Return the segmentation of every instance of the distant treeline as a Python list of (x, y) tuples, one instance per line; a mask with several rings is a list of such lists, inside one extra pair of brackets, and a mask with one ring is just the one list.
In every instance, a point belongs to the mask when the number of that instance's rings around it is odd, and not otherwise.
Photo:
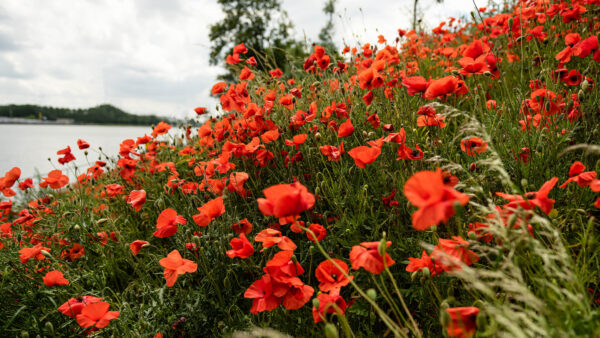
[(118, 108), (107, 104), (85, 109), (74, 109), (50, 107), (34, 105), (8, 105), (0, 106), (0, 116), (50, 120), (51, 121), (59, 119), (72, 119), (74, 123), (91, 124), (116, 124), (139, 125), (152, 125), (166, 119), (153, 115), (136, 115), (125, 112)]

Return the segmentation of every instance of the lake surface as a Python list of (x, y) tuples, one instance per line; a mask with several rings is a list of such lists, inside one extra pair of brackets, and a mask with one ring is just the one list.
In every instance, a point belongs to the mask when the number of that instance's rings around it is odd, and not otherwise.
[[(90, 143), (88, 158), (92, 165), (98, 158), (99, 152), (97, 148), (101, 147), (103, 152), (113, 158), (119, 153), (119, 144), (124, 140), (129, 138), (134, 139), (145, 134), (149, 135), (152, 131), (151, 127), (125, 126), (75, 125), (22, 125), (0, 124), (0, 175), (4, 175), (7, 171), (16, 166), (22, 170), (21, 179), (36, 176), (36, 169), (42, 176), (55, 169), (60, 169), (66, 172), (66, 167), (71, 167), (74, 162), (80, 167), (79, 171), (87, 169), (88, 165), (83, 150), (79, 150), (76, 141), (80, 138)], [(73, 155), (78, 159), (63, 166), (57, 162), (58, 156), (56, 152), (70, 145)], [(52, 165), (47, 159), (52, 158)], [(34, 183), (38, 182), (34, 178)]]

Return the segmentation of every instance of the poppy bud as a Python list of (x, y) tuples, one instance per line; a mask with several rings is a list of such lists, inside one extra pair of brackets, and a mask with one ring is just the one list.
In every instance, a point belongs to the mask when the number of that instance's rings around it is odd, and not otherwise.
[(51, 162), (51, 158), (48, 158), (48, 161)]
[(582, 100), (584, 96), (584, 91), (581, 89), (579, 90), (577, 95), (579, 100)]
[(428, 267), (424, 267), (426, 268), (423, 268), (422, 272), (425, 277), (430, 277), (431, 273)]
[(368, 133), (368, 136), (369, 138), (374, 136), (375, 134), (375, 132), (371, 131)]
[(386, 252), (387, 246), (387, 245), (385, 237), (385, 233), (384, 231), (383, 237), (380, 241), (379, 245), (378, 246), (378, 252), (380, 256), (384, 257)]
[(49, 252), (45, 250), (41, 250), (41, 252), (40, 253), (45, 256), (49, 258), (52, 258), (52, 256)]
[(326, 325), (325, 323), (324, 329), (326, 338), (338, 338), (339, 336), (338, 330), (337, 329), (335, 325), (331, 323), (327, 323)]
[(451, 72), (452, 75), (458, 75), (460, 74), (459, 70), (453, 69)]
[(24, 338), (29, 338), (29, 333), (26, 331), (22, 331), (21, 333), (21, 337)]
[(487, 321), (484, 315), (480, 312), (476, 317), (476, 324), (477, 328), (481, 330), (482, 329), (487, 326)]
[(447, 300), (445, 300), (440, 304), (440, 308), (441, 310), (445, 310), (449, 308), (450, 308), (450, 306)]
[(315, 138), (317, 141), (321, 139), (321, 135), (318, 131), (316, 134), (315, 132)]
[(313, 298), (312, 302), (313, 306), (314, 307), (318, 309), (319, 307), (319, 299), (317, 298)]
[(510, 18), (509, 18), (508, 22), (508, 26), (509, 30), (512, 30), (513, 25), (514, 21), (512, 17)]
[(417, 277), (418, 275), (418, 271), (415, 271), (411, 273), (411, 280), (414, 281)]
[(108, 219), (106, 218), (101, 218), (103, 219), (98, 219), (100, 220), (96, 221), (96, 225), (100, 225), (108, 221)]
[(508, 225), (511, 229), (513, 227), (517, 220), (517, 215), (518, 214), (514, 213), (509, 217), (508, 222), (507, 226)]
[(55, 334), (54, 333), (54, 327), (52, 323), (48, 321), (48, 322), (45, 323), (45, 330), (51, 335)]
[(309, 252), (311, 255), (314, 254), (315, 249), (313, 245), (312, 244), (309, 248)]
[(77, 224), (72, 228), (75, 230), (79, 231), (80, 230), (80, 226)]
[(468, 234), (469, 239), (474, 241), (477, 240), (477, 233), (476, 235), (475, 231), (469, 231)]
[(297, 264), (298, 262), (297, 257), (294, 255), (292, 255), (290, 259), (294, 264)]
[(489, 77), (493, 76), (492, 75), (492, 73), (490, 71), (486, 71), (482, 74)]
[(581, 82), (581, 89), (585, 91), (586, 90), (587, 90), (589, 86), (589, 81), (588, 83), (587, 79)]
[(362, 133), (364, 137), (367, 137), (368, 133), (367, 132), (363, 130), (363, 133)]
[(88, 150), (84, 151), (84, 155), (87, 156), (88, 156), (88, 151), (86, 151)]
[(451, 320), (450, 315), (445, 309), (441, 308), (440, 315), (440, 321), (443, 327), (447, 327), (449, 325), (450, 321)]
[(367, 295), (371, 300), (375, 301), (377, 297), (377, 292), (372, 288), (371, 288), (367, 290)]
[(200, 237), (196, 235), (195, 234), (192, 238), (192, 241), (196, 243), (196, 244), (200, 244)]

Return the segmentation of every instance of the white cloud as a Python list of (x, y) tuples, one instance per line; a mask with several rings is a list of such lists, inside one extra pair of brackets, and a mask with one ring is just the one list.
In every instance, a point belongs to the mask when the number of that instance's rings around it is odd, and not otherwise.
[[(217, 1), (197, 0), (126, 0), (73, 1), (63, 0), (3, 0), (0, 6), (0, 104), (17, 103), (30, 103), (68, 107), (87, 107), (103, 103), (112, 103), (129, 112), (181, 117), (193, 115), (192, 109), (198, 105), (213, 106), (216, 101), (209, 96), (209, 90), (221, 70), (208, 64), (209, 45), (208, 26), (223, 17)], [(375, 41), (380, 33), (393, 40), (398, 28), (409, 28), (409, 16), (412, 0), (399, 1), (387, 0), (368, 2), (357, 0), (338, 0), (335, 33), (336, 40), (353, 44)], [(283, 6), (294, 23), (297, 37), (306, 36), (309, 41), (315, 40), (326, 19), (322, 11), (324, 0), (283, 0)], [(472, 10), (471, 0), (446, 0), (445, 5), (434, 5), (428, 10), (426, 20), (431, 27), (450, 14), (456, 16)]]

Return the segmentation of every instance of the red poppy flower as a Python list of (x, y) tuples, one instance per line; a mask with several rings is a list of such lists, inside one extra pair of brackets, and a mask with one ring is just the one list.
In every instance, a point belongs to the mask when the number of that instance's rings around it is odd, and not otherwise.
[(596, 179), (597, 173), (593, 171), (584, 172), (586, 167), (579, 161), (575, 161), (571, 166), (569, 172), (569, 179), (559, 186), (560, 188), (564, 188), (571, 182), (575, 182), (581, 187), (585, 187), (590, 186), (591, 183)]
[(195, 110), (193, 111), (195, 111), (197, 115), (202, 115), (206, 113), (207, 109), (206, 107), (197, 107), (193, 109)]
[(110, 184), (106, 185), (106, 194), (110, 197), (114, 197), (118, 195), (122, 192), (123, 188), (123, 186), (118, 184)]
[(133, 190), (128, 196), (127, 200), (127, 204), (129, 204), (133, 207), (136, 212), (139, 212), (146, 201), (146, 194), (145, 190), (141, 189), (143, 190)]
[(225, 89), (227, 86), (228, 85), (224, 82), (216, 82), (218, 83), (214, 84), (211, 90), (212, 95), (216, 95), (222, 93)]
[(141, 240), (136, 240), (131, 243), (130, 244), (130, 249), (134, 256), (135, 256), (139, 253), (143, 246), (151, 244), (149, 242)]
[(430, 272), (430, 276), (432, 277), (438, 274), (443, 271), (440, 265), (436, 265), (428, 254), (423, 250), (421, 258), (417, 258), (409, 257), (410, 262), (405, 269), (407, 272), (411, 272), (422, 271), (427, 268)]
[(328, 294), (326, 293), (319, 293), (317, 296), (319, 303), (318, 309), (314, 307), (312, 311), (314, 322), (317, 323), (323, 321), (327, 313), (335, 313), (336, 311), (335, 307), (338, 308), (342, 315), (346, 312), (347, 304), (343, 298), (339, 294), (339, 290), (335, 289)]
[(296, 249), (296, 246), (294, 242), (286, 236), (282, 236), (280, 231), (268, 228), (258, 233), (255, 237), (255, 242), (260, 242), (263, 246), (261, 252), (265, 249), (276, 245), (282, 250), (288, 251), (292, 251)]
[(171, 125), (168, 124), (163, 121), (160, 121), (154, 128), (152, 133), (152, 137), (156, 138), (159, 135), (161, 135), (165, 134), (171, 129)]
[(420, 93), (424, 93), (427, 89), (431, 80), (427, 80), (421, 76), (417, 76), (413, 77), (407, 77), (402, 81), (402, 85), (407, 88), (407, 92), (410, 96), (414, 96)]
[[(358, 246), (353, 246), (350, 255), (350, 259), (352, 267), (355, 270), (362, 268), (374, 274), (379, 274), (384, 271), (384, 258), (379, 254), (378, 249), (380, 242), (363, 242)], [(385, 266), (389, 267), (395, 264), (395, 261), (386, 252), (385, 257)], [(392, 243), (391, 241), (387, 241), (385, 245), (389, 247)]]
[(90, 147), (89, 143), (81, 139), (78, 139), (77, 142), (78, 148), (81, 150), (86, 149)]
[(431, 255), (431, 257), (438, 266), (438, 263), (445, 272), (450, 272), (461, 269), (461, 263), (469, 266), (478, 261), (479, 257), (475, 252), (468, 250), (469, 242), (458, 236), (452, 236), (452, 239), (446, 239), (440, 238)]
[(511, 195), (500, 192), (496, 192), (496, 195), (508, 200), (510, 202), (506, 204), (505, 203), (504, 208), (516, 209), (520, 207), (526, 210), (531, 210), (535, 208), (535, 206), (539, 207), (544, 213), (548, 214), (552, 210), (555, 200), (547, 198), (550, 192), (558, 181), (558, 177), (553, 177), (553, 178), (544, 183), (540, 189), (536, 192), (529, 192), (525, 193), (525, 198), (520, 195)]
[(342, 141), (339, 148), (334, 146), (328, 145), (321, 146), (319, 149), (323, 155), (327, 156), (329, 161), (338, 161), (341, 159), (341, 155), (345, 152), (343, 143)]
[(450, 321), (446, 327), (449, 337), (469, 338), (474, 336), (476, 329), (476, 318), (480, 311), (477, 307), (458, 307), (456, 308), (448, 308), (445, 310), (450, 316)]
[(13, 167), (12, 169), (7, 172), (4, 177), (0, 177), (0, 191), (7, 197), (11, 197), (17, 194), (11, 189), (14, 184), (19, 178), (21, 174), (21, 170), (17, 167)]
[(344, 286), (348, 285), (353, 278), (351, 275), (350, 278), (345, 277), (344, 273), (348, 275), (348, 265), (341, 260), (333, 258), (335, 259), (331, 259), (343, 270), (337, 268), (332, 261), (328, 260), (324, 261), (318, 265), (315, 271), (315, 276), (320, 283), (319, 288), (321, 291), (328, 292), (334, 289), (339, 289)]
[[(310, 230), (316, 235), (316, 241), (320, 242), (321, 241), (325, 238), (327, 234), (326, 230), (322, 225), (313, 223), (307, 228)], [(314, 242), (315, 242), (315, 238), (308, 232), (306, 232), (308, 239)]]
[(251, 306), (250, 312), (254, 314), (265, 311), (270, 311), (278, 307), (281, 303), (281, 299), (273, 295), (273, 287), (271, 277), (267, 274), (262, 276), (259, 280), (255, 281), (244, 293), (244, 297), (247, 298), (253, 299), (252, 308)]
[(257, 200), (260, 211), (267, 216), (274, 216), (280, 218), (297, 215), (313, 207), (315, 202), (315, 198), (313, 194), (309, 193), (306, 187), (296, 181), (295, 183), (289, 184), (281, 184), (275, 185), (263, 190), (263, 192), (266, 198), (258, 198)]
[(347, 153), (354, 159), (356, 165), (360, 168), (365, 168), (366, 165), (374, 162), (381, 153), (381, 149), (377, 147), (361, 146), (354, 148)]
[(183, 259), (180, 254), (177, 250), (174, 250), (168, 254), (168, 256), (160, 260), (159, 263), (161, 266), (165, 268), (164, 275), (167, 287), (172, 287), (176, 281), (179, 275), (186, 273), (194, 273), (197, 269), (197, 264), (192, 261), (187, 259)]
[(28, 178), (18, 184), (19, 189), (23, 191), (34, 187), (33, 182), (34, 181), (30, 178)]
[(480, 137), (472, 137), (470, 138), (461, 140), (461, 150), (469, 156), (474, 156), (479, 155), (487, 150), (488, 143), (483, 141)]
[(157, 224), (156, 225), (157, 229), (153, 235), (159, 238), (164, 238), (169, 237), (176, 233), (178, 228), (177, 227), (178, 224), (185, 225), (187, 222), (185, 218), (177, 213), (174, 209), (169, 208), (162, 211), (157, 220)]
[(120, 315), (120, 311), (108, 311), (111, 304), (104, 302), (97, 302), (85, 305), (81, 311), (82, 312), (75, 317), (79, 325), (83, 328), (93, 327), (97, 329), (101, 329), (107, 326), (111, 320), (116, 319)]
[(234, 238), (229, 242), (233, 250), (226, 251), (227, 256), (231, 258), (235, 257), (239, 257), (243, 259), (250, 257), (254, 252), (254, 248), (243, 233), (241, 233), (238, 238)]
[(338, 137), (346, 137), (352, 135), (354, 128), (350, 119), (348, 119), (340, 125), (338, 129)]
[(441, 222), (445, 222), (455, 213), (454, 206), (456, 202), (464, 206), (469, 200), (469, 196), (463, 194), (444, 184), (444, 179), (441, 169), (438, 168), (435, 172), (431, 171), (422, 171), (415, 174), (407, 181), (404, 187), (404, 193), (408, 200), (415, 206), (419, 207), (419, 210), (412, 214), (412, 222), (415, 229), (422, 231)]
[(40, 182), (40, 187), (45, 188), (49, 186), (53, 189), (59, 189), (63, 187), (67, 184), (68, 184), (69, 180), (68, 176), (64, 175), (63, 175), (61, 170), (52, 170), (48, 175), (48, 177), (42, 178), (44, 182)]
[(40, 252), (43, 250), (48, 252), (52, 249), (42, 246), (42, 245), (43, 244), (39, 243), (33, 247), (29, 248), (24, 248), (20, 250), (19, 249), (20, 256), (19, 256), (21, 263), (22, 264), (26, 264), (30, 259), (34, 258), (40, 261), (44, 259), (46, 257)]
[(233, 230), (238, 234), (243, 234), (247, 235), (251, 233), (253, 228), (253, 225), (245, 218), (239, 221), (239, 222), (232, 225), (231, 228)]
[(57, 155), (64, 155), (63, 157), (58, 159), (58, 162), (63, 165), (74, 160), (76, 160), (76, 158), (72, 155), (70, 146), (66, 146), (68, 147), (63, 149), (57, 152)]
[(307, 134), (297, 134), (299, 135), (295, 135), (292, 140), (288, 140), (288, 139), (285, 140), (285, 144), (289, 146), (295, 146), (295, 149), (299, 149), (299, 146), (305, 142), (307, 138)]
[(58, 309), (58, 311), (71, 318), (75, 319), (76, 316), (80, 314), (83, 308), (87, 305), (100, 302), (102, 298), (91, 296), (83, 296), (81, 300), (73, 298), (71, 298), (60, 306)]
[(43, 278), (43, 282), (46, 286), (63, 285), (68, 285), (69, 281), (65, 278), (62, 272), (57, 270), (53, 270), (46, 273), (46, 274)]
[(225, 207), (223, 202), (223, 198), (220, 196), (208, 202), (201, 207), (197, 208), (198, 211), (200, 211), (200, 214), (193, 215), (193, 219), (196, 224), (202, 227), (208, 226), (213, 219), (217, 217), (222, 215), (225, 211)]

